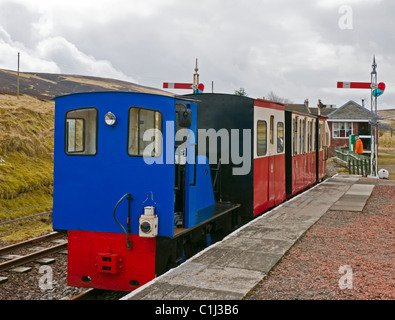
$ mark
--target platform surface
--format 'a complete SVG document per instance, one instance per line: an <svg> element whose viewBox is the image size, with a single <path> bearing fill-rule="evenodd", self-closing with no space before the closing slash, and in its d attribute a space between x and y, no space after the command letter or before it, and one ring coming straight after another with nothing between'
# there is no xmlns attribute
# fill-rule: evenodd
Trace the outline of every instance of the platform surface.
<svg viewBox="0 0 395 320"><path fill-rule="evenodd" d="M362 211L375 185L378 180L363 181L359 183L361 177L349 175L336 175L277 207L240 228L219 242L207 248L178 267L171 270L122 298L121 300L213 300L240 300L263 279L302 235L328 210L339 210Z"/></svg>

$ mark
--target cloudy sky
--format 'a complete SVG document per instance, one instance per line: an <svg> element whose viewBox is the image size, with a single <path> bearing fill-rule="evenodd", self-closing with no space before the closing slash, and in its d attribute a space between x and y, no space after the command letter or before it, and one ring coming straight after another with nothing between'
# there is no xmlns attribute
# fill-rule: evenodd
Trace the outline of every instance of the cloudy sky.
<svg viewBox="0 0 395 320"><path fill-rule="evenodd" d="M386 90L378 100L378 109L395 108L395 1L390 0L213 0L46 0L0 0L0 68L13 70L17 69L17 52L21 53L20 71L91 75L125 80L161 89L163 82L192 82L196 57L199 62L200 82L205 83L205 92L211 92L213 82L215 92L231 93L240 88L244 88L250 97L266 97L270 91L295 103L302 103L308 97L311 106L316 106L318 99L325 103L340 106L350 99L360 103L363 98L370 109L370 91L361 89L336 89L337 81L369 82L373 56L376 55L378 80L386 84ZM190 93L184 90L173 90L177 94Z"/></svg>

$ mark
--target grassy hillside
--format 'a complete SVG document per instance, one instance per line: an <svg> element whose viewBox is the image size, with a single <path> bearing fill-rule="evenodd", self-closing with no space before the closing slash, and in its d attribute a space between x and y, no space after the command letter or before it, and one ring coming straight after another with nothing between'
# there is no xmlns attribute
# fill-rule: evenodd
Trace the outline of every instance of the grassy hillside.
<svg viewBox="0 0 395 320"><path fill-rule="evenodd" d="M378 110L378 115L382 117L384 119L384 123L386 121L394 121L395 123L395 109L387 109L383 110Z"/></svg>
<svg viewBox="0 0 395 320"><path fill-rule="evenodd" d="M7 95L0 95L0 222L52 209L53 163L54 101L43 100L23 95L18 100L16 96ZM0 241L14 240L30 236L29 232L12 224L0 227ZM37 233L52 229L49 223L34 225ZM23 210L16 210L20 208L27 208Z"/></svg>
<svg viewBox="0 0 395 320"><path fill-rule="evenodd" d="M128 82L112 79L86 76L42 73L25 73L21 72L19 82L20 82L19 89L21 94L38 97L44 99L51 99L57 96L73 93L81 92L106 91L124 91L152 93L166 95L173 95L163 90L148 87ZM8 70L0 69L0 94L9 94L16 95L17 91L17 72Z"/></svg>
<svg viewBox="0 0 395 320"><path fill-rule="evenodd" d="M0 222L22 217L38 212L46 211L52 209L53 171L54 103L51 99L57 96L79 92L116 91L142 92L166 95L174 95L162 90L143 86L119 80L85 76L41 73L20 73L19 100L16 96L17 90L17 73L13 71L0 69ZM0 243L20 240L33 235L37 235L52 229L50 220L45 218L38 218L28 222L8 224L0 227Z"/></svg>

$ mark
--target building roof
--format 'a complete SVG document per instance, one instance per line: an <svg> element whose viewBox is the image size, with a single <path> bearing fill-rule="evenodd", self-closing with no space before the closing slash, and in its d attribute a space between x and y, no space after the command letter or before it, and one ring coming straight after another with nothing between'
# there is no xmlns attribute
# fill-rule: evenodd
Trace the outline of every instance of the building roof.
<svg viewBox="0 0 395 320"><path fill-rule="evenodd" d="M350 100L342 106L340 108L336 109L330 113L328 115L329 120L341 119L352 120L370 120L374 117L376 117L376 115L366 108L365 108L359 104L354 101ZM383 119L379 116L377 116L378 119Z"/></svg>
<svg viewBox="0 0 395 320"><path fill-rule="evenodd" d="M322 116L326 116L331 113L335 110L335 108L331 108L325 107L327 108L322 108L321 110L321 114ZM316 108L310 107L309 109L311 114L318 115L318 108Z"/></svg>
<svg viewBox="0 0 395 320"><path fill-rule="evenodd" d="M297 112L305 114L309 114L310 112L309 108L305 105L307 104L288 104L286 105L285 106L285 110L290 111Z"/></svg>

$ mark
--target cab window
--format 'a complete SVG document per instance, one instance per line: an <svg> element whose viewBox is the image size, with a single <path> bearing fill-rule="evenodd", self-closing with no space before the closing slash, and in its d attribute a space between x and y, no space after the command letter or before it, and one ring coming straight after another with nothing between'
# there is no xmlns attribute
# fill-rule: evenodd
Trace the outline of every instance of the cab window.
<svg viewBox="0 0 395 320"><path fill-rule="evenodd" d="M131 107L129 111L128 140L128 154L132 156L146 156L159 157L162 153L162 115L159 111L136 107ZM149 154L146 153L148 149Z"/></svg>
<svg viewBox="0 0 395 320"><path fill-rule="evenodd" d="M65 144L65 151L67 155L95 155L97 151L97 110L94 108L85 108L83 109L78 109L69 111L66 113Z"/></svg>

